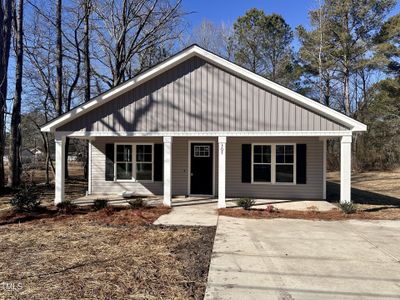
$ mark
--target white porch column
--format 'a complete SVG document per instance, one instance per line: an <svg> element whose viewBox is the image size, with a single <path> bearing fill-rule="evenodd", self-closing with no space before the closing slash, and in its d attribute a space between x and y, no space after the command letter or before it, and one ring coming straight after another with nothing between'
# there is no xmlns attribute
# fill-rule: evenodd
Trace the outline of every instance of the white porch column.
<svg viewBox="0 0 400 300"><path fill-rule="evenodd" d="M55 158L56 162L55 173L55 199L54 201L55 205L64 201L64 195L65 173L65 142L66 138L67 137L56 134L55 141Z"/></svg>
<svg viewBox="0 0 400 300"><path fill-rule="evenodd" d="M163 173L164 171L163 178L163 194L164 192L163 204L166 206L171 207L171 179L172 157L172 137L166 136L164 138L163 136L164 150L164 164Z"/></svg>
<svg viewBox="0 0 400 300"><path fill-rule="evenodd" d="M227 138L222 136L221 136L219 137L218 138L218 154L219 152L218 159L218 208L225 208L226 206L226 144Z"/></svg>
<svg viewBox="0 0 400 300"><path fill-rule="evenodd" d="M352 136L341 136L341 146L340 161L341 159L340 176L341 179L340 184L340 203L346 203L351 202L351 150Z"/></svg>

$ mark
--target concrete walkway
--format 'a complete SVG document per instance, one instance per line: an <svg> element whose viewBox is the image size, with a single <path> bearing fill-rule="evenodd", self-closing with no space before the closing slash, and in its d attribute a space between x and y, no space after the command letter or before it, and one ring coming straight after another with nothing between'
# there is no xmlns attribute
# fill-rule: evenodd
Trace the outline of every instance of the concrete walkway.
<svg viewBox="0 0 400 300"><path fill-rule="evenodd" d="M217 199L197 198L192 197L188 198L176 198L172 200L173 206L172 211L168 214L162 216L156 220L154 224L173 225L200 226L216 226L217 224L218 216L216 211L217 207ZM279 209L310 210L328 211L337 207L327 201L307 201L279 200L259 199L255 199L256 203L254 207L261 209L271 205ZM236 206L236 199L227 199L227 207L232 207Z"/></svg>
<svg viewBox="0 0 400 300"><path fill-rule="evenodd" d="M219 217L208 279L208 284L205 299L400 299L400 221L381 221L377 222L359 221L331 222L282 219L262 220L231 218Z"/></svg>

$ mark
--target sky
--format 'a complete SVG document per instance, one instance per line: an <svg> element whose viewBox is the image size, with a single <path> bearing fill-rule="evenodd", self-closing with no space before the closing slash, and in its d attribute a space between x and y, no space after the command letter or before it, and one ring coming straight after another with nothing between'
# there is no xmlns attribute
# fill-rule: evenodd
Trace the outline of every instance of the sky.
<svg viewBox="0 0 400 300"><path fill-rule="evenodd" d="M184 10L192 13L187 16L187 20L194 26L200 24L204 18L205 19L215 22L217 25L223 22L227 24L233 24L237 17L244 15L247 10L254 8L263 9L266 14L277 13L283 16L286 21L291 27L294 30L297 26L301 24L307 28L309 26L308 11L309 11L318 7L318 0L184 0L183 3ZM390 13L393 15L400 12L400 3L398 2L395 9ZM296 49L299 45L298 42L295 40L293 45Z"/></svg>

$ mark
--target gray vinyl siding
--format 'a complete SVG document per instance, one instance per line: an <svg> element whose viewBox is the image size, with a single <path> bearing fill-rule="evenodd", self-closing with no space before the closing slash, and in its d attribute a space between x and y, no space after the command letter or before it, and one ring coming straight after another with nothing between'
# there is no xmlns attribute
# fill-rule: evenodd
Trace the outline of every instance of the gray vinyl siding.
<svg viewBox="0 0 400 300"><path fill-rule="evenodd" d="M227 138L226 159L226 197L250 197L288 199L322 199L323 187L323 143L317 138ZM307 184L286 185L278 184L254 184L241 182L241 176L242 144L250 144L253 143L298 143L307 144ZM91 162L92 166L91 180L93 194L120 194L125 190L134 191L138 194L149 195L163 195L163 182L146 183L134 182L119 182L105 181L105 143L138 143L142 142L149 143L162 143L162 138L134 138L103 138L93 141ZM215 195L218 194L218 154L217 150L218 146L216 138L192 138L178 137L173 139L172 150L172 195L187 195L189 182L189 141L215 142L214 151L215 166L214 171Z"/></svg>
<svg viewBox="0 0 400 300"><path fill-rule="evenodd" d="M138 194L143 195L161 195L163 192L163 182L141 182L115 181L105 181L105 145L108 143L141 143L139 142L148 143L162 143L162 138L134 138L136 139L128 138L100 138L92 141L91 162L92 166L91 171L91 176L92 194L120 194L124 191L134 191Z"/></svg>
<svg viewBox="0 0 400 300"><path fill-rule="evenodd" d="M198 57L193 57L158 76L66 124L56 130L61 131L107 131L138 132L213 131L339 131L348 129L287 99L281 97L211 64Z"/></svg>
<svg viewBox="0 0 400 300"><path fill-rule="evenodd" d="M255 197L271 199L322 199L323 195L323 143L317 138L228 138L227 142L226 181L226 197ZM266 184L242 183L241 176L242 144L251 144L254 143L286 143L307 144L307 184Z"/></svg>

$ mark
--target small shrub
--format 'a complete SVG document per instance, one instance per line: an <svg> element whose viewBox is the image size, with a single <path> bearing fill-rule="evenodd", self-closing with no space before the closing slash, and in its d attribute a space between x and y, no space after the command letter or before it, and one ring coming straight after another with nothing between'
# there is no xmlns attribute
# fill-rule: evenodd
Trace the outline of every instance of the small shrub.
<svg viewBox="0 0 400 300"><path fill-rule="evenodd" d="M10 203L13 208L18 211L32 211L36 209L40 206L40 196L37 190L35 185L31 184L27 185L25 185L21 187L15 195L11 198Z"/></svg>
<svg viewBox="0 0 400 300"><path fill-rule="evenodd" d="M143 199L141 198L138 198L130 200L129 199L128 203L132 209L135 209L143 207Z"/></svg>
<svg viewBox="0 0 400 300"><path fill-rule="evenodd" d="M269 213L271 213L275 211L276 210L274 206L270 204L264 209Z"/></svg>
<svg viewBox="0 0 400 300"><path fill-rule="evenodd" d="M69 214L73 212L76 209L77 205L76 205L69 200L66 200L62 202L57 204L57 207L59 211L65 214Z"/></svg>
<svg viewBox="0 0 400 300"><path fill-rule="evenodd" d="M250 198L241 198L235 202L240 207L241 207L246 210L248 210L255 204L255 200Z"/></svg>
<svg viewBox="0 0 400 300"><path fill-rule="evenodd" d="M99 210L107 207L108 205L108 200L102 199L96 199L93 204L94 208L97 210Z"/></svg>
<svg viewBox="0 0 400 300"><path fill-rule="evenodd" d="M355 212L356 211L355 206L352 202L346 202L344 203L340 203L340 207L345 214L350 214Z"/></svg>

